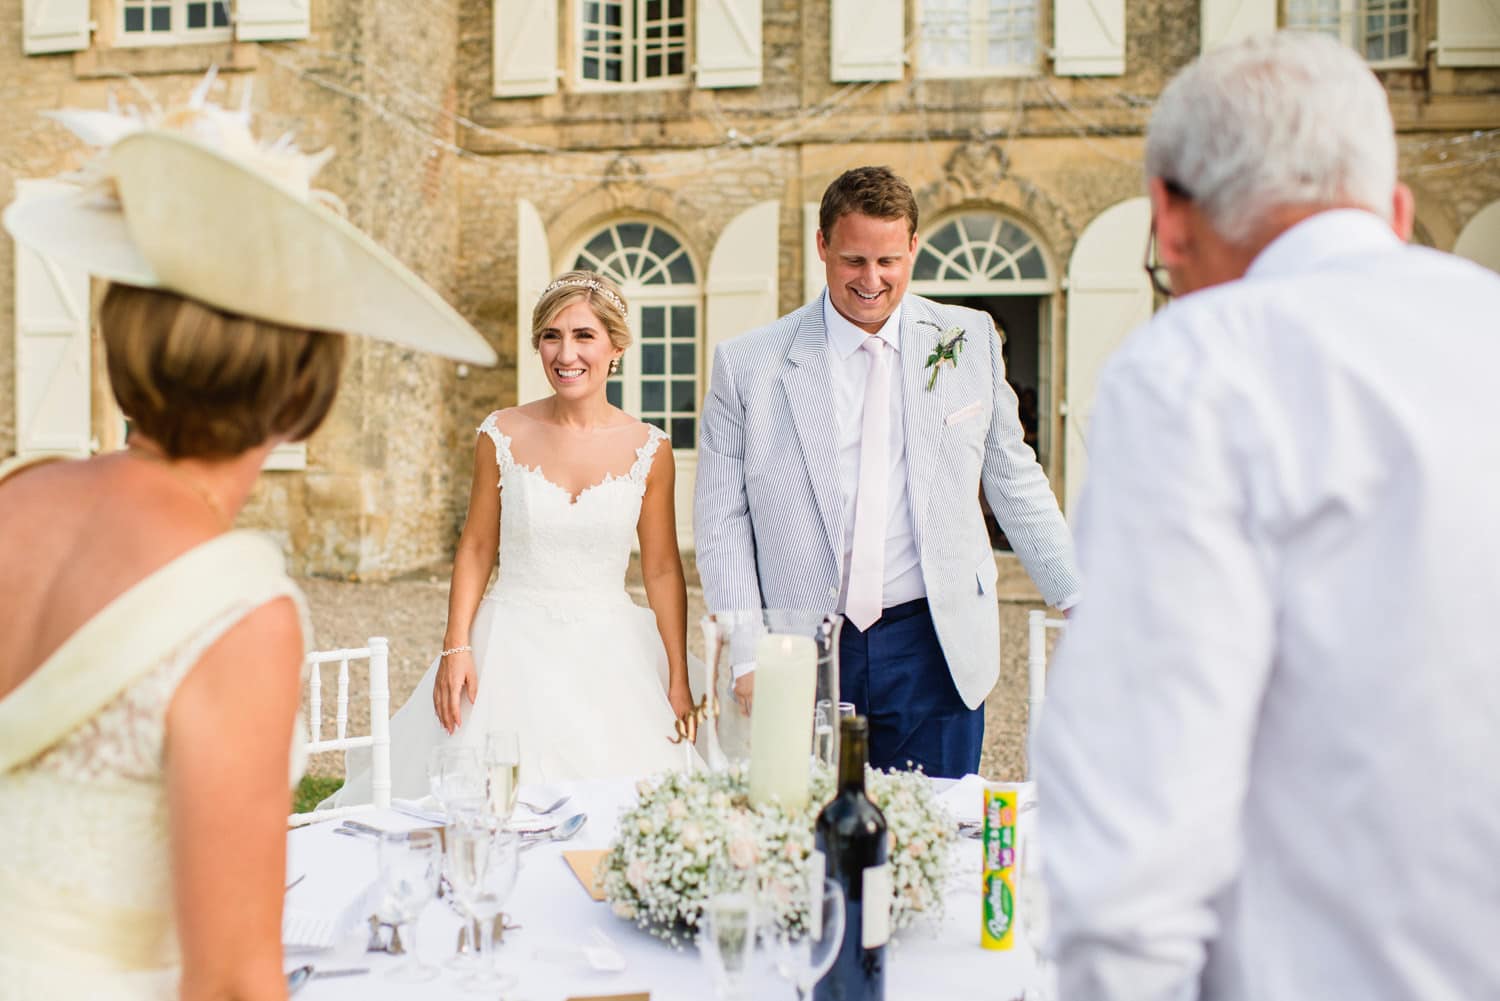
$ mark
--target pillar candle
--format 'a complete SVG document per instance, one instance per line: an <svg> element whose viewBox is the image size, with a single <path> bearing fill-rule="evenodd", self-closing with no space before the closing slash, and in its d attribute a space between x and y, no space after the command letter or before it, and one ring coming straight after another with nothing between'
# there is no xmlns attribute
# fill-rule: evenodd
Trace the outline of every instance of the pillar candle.
<svg viewBox="0 0 1500 1001"><path fill-rule="evenodd" d="M769 633L758 641L751 723L750 798L757 805L777 798L787 809L802 809L809 797L809 777L816 676L817 644L809 637Z"/></svg>

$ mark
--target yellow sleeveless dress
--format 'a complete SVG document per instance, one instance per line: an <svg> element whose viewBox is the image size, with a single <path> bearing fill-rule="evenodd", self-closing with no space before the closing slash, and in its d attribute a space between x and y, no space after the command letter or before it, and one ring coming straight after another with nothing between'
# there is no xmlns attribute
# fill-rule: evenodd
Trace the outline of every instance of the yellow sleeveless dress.
<svg viewBox="0 0 1500 1001"><path fill-rule="evenodd" d="M0 702L0 1001L57 997L139 1001L176 998L180 964L172 900L171 852L163 761L165 716L173 694L204 651L245 615L275 598L290 596L303 609L302 595L285 573L282 555L269 538L235 530L194 548L138 582L78 629L42 666ZM1 481L21 464L0 465Z"/></svg>

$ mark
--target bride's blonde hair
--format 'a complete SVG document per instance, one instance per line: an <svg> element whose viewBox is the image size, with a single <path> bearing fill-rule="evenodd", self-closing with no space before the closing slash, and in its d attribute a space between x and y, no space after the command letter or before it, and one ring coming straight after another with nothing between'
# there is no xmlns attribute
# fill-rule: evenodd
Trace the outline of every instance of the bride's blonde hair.
<svg viewBox="0 0 1500 1001"><path fill-rule="evenodd" d="M532 320L532 341L534 350L539 346L542 333L550 326L561 311L576 302L586 302L603 325L611 343L616 349L623 350L631 344L631 336L627 322L627 307L618 286L608 278L596 272L584 270L572 270L561 275L544 290L535 307Z"/></svg>

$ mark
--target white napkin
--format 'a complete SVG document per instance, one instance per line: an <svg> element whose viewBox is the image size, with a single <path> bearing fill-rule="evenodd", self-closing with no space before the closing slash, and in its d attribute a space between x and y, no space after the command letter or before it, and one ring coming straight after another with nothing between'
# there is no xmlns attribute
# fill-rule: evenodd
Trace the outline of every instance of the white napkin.
<svg viewBox="0 0 1500 1001"><path fill-rule="evenodd" d="M404 814L424 821L428 823L441 825L447 823L447 815L441 811L435 799L430 795L417 800L403 799L392 799L391 804L392 808Z"/></svg>
<svg viewBox="0 0 1500 1001"><path fill-rule="evenodd" d="M352 896L328 893L329 884L325 884L321 893L303 894L301 902L294 904L289 900L283 910L282 942L285 949L291 952L330 950L370 913L375 886L373 882L362 887ZM306 881L293 892L307 886Z"/></svg>
<svg viewBox="0 0 1500 1001"><path fill-rule="evenodd" d="M957 821L978 822L982 817L982 793L986 782L980 775L970 773L936 796L938 800Z"/></svg>

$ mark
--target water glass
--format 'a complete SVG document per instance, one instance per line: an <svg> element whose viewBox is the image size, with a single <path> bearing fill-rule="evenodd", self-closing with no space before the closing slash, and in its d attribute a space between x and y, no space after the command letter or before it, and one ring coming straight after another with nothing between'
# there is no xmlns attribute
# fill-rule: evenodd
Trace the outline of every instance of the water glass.
<svg viewBox="0 0 1500 1001"><path fill-rule="evenodd" d="M1020 836L1017 864L1017 911L1021 929L1034 954L1034 968L1023 994L1024 1001L1054 1001L1056 994L1054 981L1055 973L1047 954L1050 910L1045 884L1042 877L1039 853L1034 833Z"/></svg>
<svg viewBox="0 0 1500 1001"><path fill-rule="evenodd" d="M475 970L460 983L467 989L492 993L509 989L516 984L515 978L501 974L495 963L494 924L517 881L521 838L481 817L450 825L447 830L447 874L457 902L467 918L479 926Z"/></svg>
<svg viewBox="0 0 1500 1001"><path fill-rule="evenodd" d="M409 983L431 980L439 974L437 968L422 963L417 948L415 935L417 918L436 893L441 870L442 856L440 841L436 833L431 831L389 832L382 835L378 844L379 887L381 894L380 914L396 925L405 948L406 960L386 973L390 979Z"/></svg>
<svg viewBox="0 0 1500 1001"><path fill-rule="evenodd" d="M717 1001L749 1001L749 974L756 938L754 900L749 893L728 893L713 896L705 903L697 938L698 947L712 978Z"/></svg>
<svg viewBox="0 0 1500 1001"><path fill-rule="evenodd" d="M485 777L478 751L471 747L447 744L433 749L429 754L428 765L429 791L444 812L451 815L482 810L485 802Z"/></svg>
<svg viewBox="0 0 1500 1001"><path fill-rule="evenodd" d="M791 982L800 1001L805 1001L814 984L826 974L836 960L843 941L845 918L844 896L840 884L823 877L820 871L799 900L806 903L807 920L801 930L778 930L774 937L773 954L774 966L779 976Z"/></svg>
<svg viewBox="0 0 1500 1001"><path fill-rule="evenodd" d="M520 767L519 736L514 730L492 730L486 734L484 755L487 795L487 812L501 824L508 823L514 811L519 787Z"/></svg>

